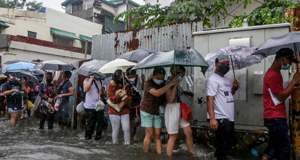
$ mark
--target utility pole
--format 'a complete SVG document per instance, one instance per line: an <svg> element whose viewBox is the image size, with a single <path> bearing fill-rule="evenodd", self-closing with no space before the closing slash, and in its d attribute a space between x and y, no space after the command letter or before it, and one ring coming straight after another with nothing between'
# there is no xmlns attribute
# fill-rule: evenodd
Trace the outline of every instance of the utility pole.
<svg viewBox="0 0 300 160"><path fill-rule="evenodd" d="M129 19L127 21L127 30L130 30L130 16ZM129 0L126 0L127 10L129 10Z"/></svg>
<svg viewBox="0 0 300 160"><path fill-rule="evenodd" d="M88 46L88 42L89 41L85 40L85 56L84 58L86 61L87 57L87 52Z"/></svg>

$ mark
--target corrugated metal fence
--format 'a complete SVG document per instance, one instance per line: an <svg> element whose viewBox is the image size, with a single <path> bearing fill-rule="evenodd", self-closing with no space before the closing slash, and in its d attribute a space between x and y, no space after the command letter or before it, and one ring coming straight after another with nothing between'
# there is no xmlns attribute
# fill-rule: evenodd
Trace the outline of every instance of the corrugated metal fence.
<svg viewBox="0 0 300 160"><path fill-rule="evenodd" d="M126 52L138 49L152 50L155 51L164 51L176 49L188 49L193 47L193 39L192 32L200 31L203 30L202 23L201 21L192 21L186 22L176 23L161 27L150 28L131 31L119 32L108 34L99 35L93 36L92 57L93 59L104 60L113 60L119 55Z"/></svg>

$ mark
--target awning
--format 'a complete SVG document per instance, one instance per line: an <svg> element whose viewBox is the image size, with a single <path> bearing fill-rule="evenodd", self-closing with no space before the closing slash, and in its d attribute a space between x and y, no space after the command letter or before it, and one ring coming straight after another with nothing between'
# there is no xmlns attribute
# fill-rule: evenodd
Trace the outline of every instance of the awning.
<svg viewBox="0 0 300 160"><path fill-rule="evenodd" d="M11 27L5 23L6 22L0 21L0 26L2 26L6 28Z"/></svg>
<svg viewBox="0 0 300 160"><path fill-rule="evenodd" d="M92 38L91 37L83 36L85 35L81 35L79 36L80 40L85 41L92 42Z"/></svg>
<svg viewBox="0 0 300 160"><path fill-rule="evenodd" d="M69 38L74 39L79 39L76 35L76 34L70 32L64 31L58 29L52 28L50 28L50 32L52 35L56 35Z"/></svg>

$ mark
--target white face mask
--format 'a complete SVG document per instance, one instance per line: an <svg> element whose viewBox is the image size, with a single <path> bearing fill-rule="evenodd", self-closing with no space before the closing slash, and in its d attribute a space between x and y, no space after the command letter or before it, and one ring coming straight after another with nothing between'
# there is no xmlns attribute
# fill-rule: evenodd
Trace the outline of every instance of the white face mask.
<svg viewBox="0 0 300 160"><path fill-rule="evenodd" d="M128 79L130 82L134 82L136 79L136 77L132 78L128 78Z"/></svg>

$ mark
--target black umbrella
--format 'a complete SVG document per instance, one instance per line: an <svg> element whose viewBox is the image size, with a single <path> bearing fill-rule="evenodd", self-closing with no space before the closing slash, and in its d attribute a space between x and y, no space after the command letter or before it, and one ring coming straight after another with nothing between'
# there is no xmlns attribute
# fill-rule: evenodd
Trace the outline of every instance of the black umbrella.
<svg viewBox="0 0 300 160"><path fill-rule="evenodd" d="M11 71L7 71L3 74L7 76L10 74L15 74L16 76L16 78L18 78L22 79L24 77L26 78L28 82L38 82L38 79L34 76L36 75L33 75L30 71L18 70L15 70Z"/></svg>
<svg viewBox="0 0 300 160"><path fill-rule="evenodd" d="M45 70L62 71L71 71L75 69L76 69L72 64L63 62L56 60L48 60L50 61L45 61L38 63L35 67L35 69Z"/></svg>
<svg viewBox="0 0 300 160"><path fill-rule="evenodd" d="M107 77L107 75L105 75L101 74L98 70L102 67L107 63L109 62L105 60L90 60L92 61L85 62L83 63L76 73L82 75L87 76L91 74L96 73L104 77Z"/></svg>
<svg viewBox="0 0 300 160"><path fill-rule="evenodd" d="M141 61L148 56L153 53L155 52L153 51L147 51L142 49L138 49L133 51L132 51L121 54L117 59L125 59L129 61L135 62L139 62Z"/></svg>
<svg viewBox="0 0 300 160"><path fill-rule="evenodd" d="M26 62L28 61L17 60L13 60L11 61L7 61L3 64L11 64L21 62Z"/></svg>

